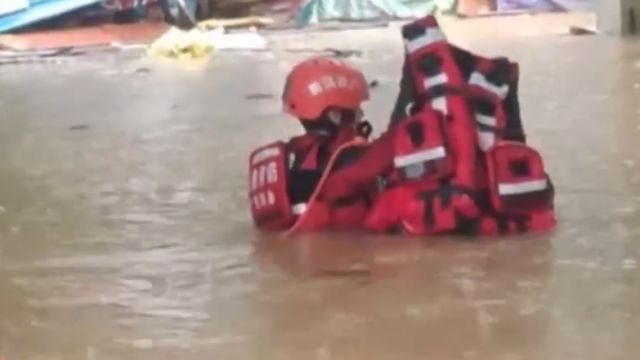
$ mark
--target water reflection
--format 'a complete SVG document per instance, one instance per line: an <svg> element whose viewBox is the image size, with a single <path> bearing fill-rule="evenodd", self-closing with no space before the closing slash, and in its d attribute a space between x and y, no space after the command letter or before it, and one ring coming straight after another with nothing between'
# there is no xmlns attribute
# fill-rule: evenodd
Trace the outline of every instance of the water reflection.
<svg viewBox="0 0 640 360"><path fill-rule="evenodd" d="M317 236L291 240L274 240L258 248L257 256L261 259L262 271L271 275L261 281L261 292L270 294L270 301L260 302L262 314L270 314L267 327L263 331L269 338L270 347L263 350L273 358L347 357L352 358L408 358L421 354L438 357L486 359L537 353L543 346L549 315L547 284L551 259L549 242L545 239L521 239L515 243L491 240L466 242L448 240L428 241L421 239L372 238L367 241L346 237L340 239Z"/></svg>

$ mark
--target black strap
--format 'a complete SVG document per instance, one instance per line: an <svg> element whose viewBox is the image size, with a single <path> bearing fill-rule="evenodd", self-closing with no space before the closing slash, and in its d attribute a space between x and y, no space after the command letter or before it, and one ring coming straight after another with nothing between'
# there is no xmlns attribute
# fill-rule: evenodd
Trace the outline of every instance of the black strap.
<svg viewBox="0 0 640 360"><path fill-rule="evenodd" d="M430 227L435 225L436 219L433 206L436 199L439 199L443 208L451 207L453 204L453 196L462 194L470 196L482 212L484 216L489 216L495 219L499 234L503 235L509 233L511 225L515 225L516 229L518 233L525 233L529 230L528 225L530 217L525 215L515 216L508 216L503 214L499 214L492 210L484 193L485 192L474 192L466 188L449 184L443 184L436 190L419 192L416 196L422 200L424 208L423 219L426 226ZM461 235L475 236L481 235L479 219L469 218L458 211L454 209L455 225L455 233Z"/></svg>
<svg viewBox="0 0 640 360"><path fill-rule="evenodd" d="M436 199L439 199L443 208L447 208L453 206L453 196L457 194L460 195L469 195L475 202L475 194L470 190L466 188L448 183L443 183L438 189L431 191L427 191L419 192L416 196L423 201L424 210L423 215L423 220L427 226L431 226L435 225L435 215L433 205ZM457 214L462 218L464 217L460 214Z"/></svg>

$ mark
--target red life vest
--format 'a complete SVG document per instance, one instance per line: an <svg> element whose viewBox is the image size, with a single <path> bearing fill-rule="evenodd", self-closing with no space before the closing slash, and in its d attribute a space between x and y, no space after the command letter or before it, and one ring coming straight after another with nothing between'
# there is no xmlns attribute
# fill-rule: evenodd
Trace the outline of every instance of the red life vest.
<svg viewBox="0 0 640 360"><path fill-rule="evenodd" d="M330 160L324 164L318 161L323 139L309 135L293 138L288 143L278 142L260 147L251 153L249 160L249 197L251 205L251 214L256 227L267 230L280 231L295 229L295 231L316 231L330 227L339 228L357 228L361 226L368 209L368 200L363 197L357 197L340 202L326 202L314 195L323 184L326 172L330 172L336 159L360 142L347 139L348 136L338 136L335 141L323 148L333 153Z"/></svg>
<svg viewBox="0 0 640 360"><path fill-rule="evenodd" d="M395 133L394 152L394 166L404 176L396 176L400 181L377 198L365 224L366 229L377 231L388 231L400 228L408 234L432 234L453 232L471 234L492 234L544 230L550 230L555 224L553 209L553 188L539 153L524 143L517 101L517 66L506 59L486 59L447 45L434 17L428 17L403 27L407 53L406 59L415 92L412 107L416 112L398 123L391 131ZM446 115L446 121L440 123L430 113L432 109Z"/></svg>
<svg viewBox="0 0 640 360"><path fill-rule="evenodd" d="M448 142L447 126L445 117L442 113L425 110L399 124L394 134L394 156L393 161L400 180L411 182L434 180L445 178L451 175L453 162L451 151Z"/></svg>
<svg viewBox="0 0 640 360"><path fill-rule="evenodd" d="M249 159L249 196L251 207L251 212L254 222L258 227L273 230L287 229L293 223L295 215L301 211L300 205L293 206L290 202L287 191L288 181L288 152L285 142L276 142L256 149L252 152Z"/></svg>
<svg viewBox="0 0 640 360"><path fill-rule="evenodd" d="M553 197L552 187L544 166L542 158L538 152L525 144L514 142L503 141L490 149L486 156L488 172L490 197L493 208L499 213L510 215L525 215L537 211L551 208Z"/></svg>
<svg viewBox="0 0 640 360"><path fill-rule="evenodd" d="M475 145L476 129L472 122L467 101L460 91L467 85L460 68L456 63L453 52L434 17L429 16L404 26L402 30L407 54L407 60L414 86L417 91L416 102L425 102L424 106L440 112L449 118L447 126L449 146L455 159L453 175L453 182L458 186L472 190L476 188L476 149Z"/></svg>
<svg viewBox="0 0 640 360"><path fill-rule="evenodd" d="M477 127L477 131L478 145L481 151L486 152L502 138L506 129L507 121L505 110L503 105L510 90L508 79L511 71L518 71L506 60L501 59L493 60L476 57L476 62L475 69L471 72L468 83L468 91L469 95L472 100L474 115Z"/></svg>
<svg viewBox="0 0 640 360"><path fill-rule="evenodd" d="M428 17L403 27L403 33L407 51L401 89L396 109L403 108L400 98L413 96L406 118L392 125L387 133L369 145L366 154L346 168L331 174L326 182L332 186L323 193L325 198L334 198L361 184L372 181L378 176L386 176L386 189L377 196L363 227L374 232L400 231L416 235L451 233L492 235L529 231L549 230L555 226L553 203L553 187L538 153L526 144L521 122L517 97L518 67L506 59L485 59L447 44L434 17Z"/></svg>

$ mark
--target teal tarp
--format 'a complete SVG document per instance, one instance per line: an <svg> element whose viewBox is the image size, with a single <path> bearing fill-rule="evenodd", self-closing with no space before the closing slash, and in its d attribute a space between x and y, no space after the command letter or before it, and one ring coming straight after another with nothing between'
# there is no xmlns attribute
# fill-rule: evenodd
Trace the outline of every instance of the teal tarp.
<svg viewBox="0 0 640 360"><path fill-rule="evenodd" d="M433 13L437 10L451 10L455 4L455 0L306 0L297 15L297 22L301 25L333 20L343 20L360 21L395 18L417 18Z"/></svg>

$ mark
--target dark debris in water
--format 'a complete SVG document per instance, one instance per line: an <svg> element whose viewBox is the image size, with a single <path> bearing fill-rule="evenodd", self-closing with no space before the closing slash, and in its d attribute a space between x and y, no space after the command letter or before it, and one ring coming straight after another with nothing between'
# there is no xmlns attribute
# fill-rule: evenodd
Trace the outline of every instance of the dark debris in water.
<svg viewBox="0 0 640 360"><path fill-rule="evenodd" d="M299 48L294 49L289 49L286 51L294 53L306 53L325 54L336 57L342 58L357 57L361 57L363 54L362 50L346 49L325 48L325 49L300 48Z"/></svg>
<svg viewBox="0 0 640 360"><path fill-rule="evenodd" d="M90 126L86 124L77 124L69 127L69 130L72 131L76 131L89 130L90 128Z"/></svg>
<svg viewBox="0 0 640 360"><path fill-rule="evenodd" d="M265 93L252 93L254 94L249 94L244 97L248 100L260 100L273 99L275 96L273 94Z"/></svg>
<svg viewBox="0 0 640 360"><path fill-rule="evenodd" d="M569 30L569 34L577 36L590 35L594 35L598 32L596 30L590 29L584 27L576 26L570 26Z"/></svg>
<svg viewBox="0 0 640 360"><path fill-rule="evenodd" d="M320 271L320 275L324 276L335 277L369 277L373 275L372 271L369 269L357 268L352 269L344 269L326 270Z"/></svg>

